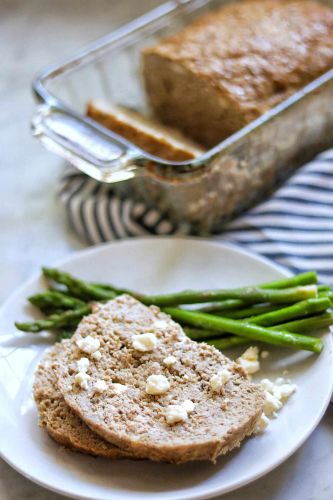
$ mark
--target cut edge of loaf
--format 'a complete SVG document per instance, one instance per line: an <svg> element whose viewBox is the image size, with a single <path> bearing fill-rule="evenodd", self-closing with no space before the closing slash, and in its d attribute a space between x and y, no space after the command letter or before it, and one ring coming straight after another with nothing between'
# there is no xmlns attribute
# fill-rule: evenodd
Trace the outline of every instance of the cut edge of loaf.
<svg viewBox="0 0 333 500"><path fill-rule="evenodd" d="M193 72L178 61L159 53L152 48L143 52L143 70L146 92L149 98L155 116L168 126L173 127L177 126L183 133L206 148L211 148L247 124L247 120L242 115L237 102L228 94L223 95L203 78L197 78ZM155 73L159 73L159 78L155 78ZM165 91L166 87L170 90Z"/></svg>
<svg viewBox="0 0 333 500"><path fill-rule="evenodd" d="M57 343L52 348L47 350L39 364L35 373L35 379L33 387L33 393L39 416L39 426L45 429L51 438L59 444L73 451L77 451L86 454L112 459L125 458L130 458L129 454L105 441L99 436L94 433L78 416L74 414L66 404L61 394L56 385L57 381L54 369L54 365L63 348L64 343Z"/></svg>
<svg viewBox="0 0 333 500"><path fill-rule="evenodd" d="M189 138L185 137L180 131L143 116L133 110L99 100L88 102L86 112L88 116L100 124L129 141L148 153L166 160L173 161L184 161L193 159L203 154L206 151Z"/></svg>

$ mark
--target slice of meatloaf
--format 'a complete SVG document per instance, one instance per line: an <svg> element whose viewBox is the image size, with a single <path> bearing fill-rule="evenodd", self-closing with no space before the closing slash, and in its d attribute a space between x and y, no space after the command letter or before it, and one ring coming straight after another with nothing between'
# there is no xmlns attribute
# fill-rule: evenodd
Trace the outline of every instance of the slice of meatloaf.
<svg viewBox="0 0 333 500"><path fill-rule="evenodd" d="M205 150L186 137L180 132L157 122L144 117L133 111L122 107L104 103L99 101L90 101L87 107L87 115L102 125L133 143L145 151L153 155L169 161L183 161L192 159L204 153Z"/></svg>
<svg viewBox="0 0 333 500"><path fill-rule="evenodd" d="M56 379L54 365L57 358L64 347L67 341L55 344L52 349L47 351L41 361L36 370L33 390L34 397L38 410L40 426L45 428L49 435L57 442L75 451L79 451L83 453L110 458L115 458L128 457L128 453L125 452L105 441L99 436L94 433L69 409L56 385Z"/></svg>
<svg viewBox="0 0 333 500"><path fill-rule="evenodd" d="M325 4L311 0L247 0L228 4L213 12L203 16L177 34L161 41L143 51L143 73L148 96L155 114L163 123L178 128L193 139L207 147L212 147L297 91L311 81L333 67L333 10Z"/></svg>
<svg viewBox="0 0 333 500"><path fill-rule="evenodd" d="M76 332L60 354L57 368L58 386L67 404L90 428L110 442L137 456L159 461L181 462L204 459L215 461L218 456L238 446L243 439L252 433L262 413L264 401L262 389L250 381L243 370L214 348L203 343L199 344L188 339L183 332L182 328L156 307L147 307L130 296L122 295L103 306L97 312L86 317L82 320ZM77 361L89 352L90 362L86 376L83 381L77 371ZM102 393L96 391L96 387L103 388Z"/></svg>

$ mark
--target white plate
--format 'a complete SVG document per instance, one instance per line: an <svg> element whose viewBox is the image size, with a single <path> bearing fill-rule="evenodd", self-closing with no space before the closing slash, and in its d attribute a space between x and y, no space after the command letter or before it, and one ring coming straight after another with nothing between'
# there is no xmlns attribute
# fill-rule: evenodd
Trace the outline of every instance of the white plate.
<svg viewBox="0 0 333 500"><path fill-rule="evenodd" d="M32 311L26 304L26 297L42 288L43 282L39 276L26 284L6 302L0 313L0 380L2 386L0 392L0 449L2 457L22 474L41 485L63 494L78 498L102 500L147 500L157 497L161 500L190 499L203 499L230 491L258 478L274 468L293 453L311 433L320 420L329 402L333 387L332 342L328 331L324 336L325 348L320 356L283 349L271 349L271 357L263 362L261 376L278 376L287 368L293 381L298 384L298 390L279 414L279 418L273 421L265 434L247 440L240 449L219 460L217 464L195 463L180 466L134 461L109 461L81 455L61 449L37 425L37 414L31 395L34 368L48 344L47 336L43 338L17 333L13 325L14 320L30 319ZM146 292L162 292L187 288L232 287L277 279L289 273L269 262L233 246L192 239L137 239L104 245L75 254L61 264L61 268L89 280L110 282Z"/></svg>

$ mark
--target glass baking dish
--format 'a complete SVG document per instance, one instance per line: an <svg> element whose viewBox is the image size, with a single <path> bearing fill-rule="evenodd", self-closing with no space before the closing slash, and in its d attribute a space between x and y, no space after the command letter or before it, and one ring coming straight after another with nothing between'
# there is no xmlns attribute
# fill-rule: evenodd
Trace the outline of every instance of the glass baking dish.
<svg viewBox="0 0 333 500"><path fill-rule="evenodd" d="M201 234L220 231L226 222L265 197L297 168L333 142L333 69L311 83L288 99L196 159L184 162L169 162L146 153L121 137L111 132L85 116L86 103L92 99L100 99L133 108L143 114L150 114L140 74L140 53L142 48L180 29L205 11L216 8L227 1L187 0L167 2L90 45L63 63L46 68L33 82L33 89L39 103L32 121L32 132L46 147L64 158L84 173L100 182L112 184L112 188L128 195L138 197L167 213L176 222L188 224L192 232Z"/></svg>

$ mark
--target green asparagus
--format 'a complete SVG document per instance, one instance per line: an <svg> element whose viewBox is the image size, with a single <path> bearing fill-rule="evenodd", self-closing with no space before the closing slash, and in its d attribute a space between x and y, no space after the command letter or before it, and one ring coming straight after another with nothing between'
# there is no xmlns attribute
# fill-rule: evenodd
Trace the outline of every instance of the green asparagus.
<svg viewBox="0 0 333 500"><path fill-rule="evenodd" d="M327 298L319 298L317 299L310 299L298 302L287 307L281 308L278 310L262 314L248 319L248 322L264 326L270 326L285 322L289 320L322 312L331 307L331 301Z"/></svg>
<svg viewBox="0 0 333 500"><path fill-rule="evenodd" d="M43 272L46 277L64 285L72 292L74 296L88 300L90 299L99 300L108 300L114 298L117 294L125 292L130 294L137 298L146 304L153 304L162 306L175 305L189 303L196 303L226 299L234 299L243 300L248 303L270 301L279 303L288 302L292 302L316 296L317 292L315 287L308 286L308 284L316 283L317 279L316 273L312 272L302 274L294 277L263 284L256 287L245 287L237 289L225 290L208 290L203 292L191 291L186 291L160 295L146 295L128 290L115 288L109 285L105 285L91 284L85 281L75 278L69 274L55 269L43 267ZM305 282L306 286L298 286L304 284Z"/></svg>
<svg viewBox="0 0 333 500"><path fill-rule="evenodd" d="M74 325L78 323L82 318L84 316L91 313L91 306L87 304L83 306L74 310L69 310L60 314L54 314L43 319L34 322L22 323L17 322L15 325L19 330L27 332L37 333L44 330L50 330L57 329Z"/></svg>
<svg viewBox="0 0 333 500"><path fill-rule="evenodd" d="M249 339L247 338L235 336L230 336L230 337L214 339L207 340L205 341L206 343L215 347L218 349L223 351L229 348L235 347L248 344L250 343Z"/></svg>
<svg viewBox="0 0 333 500"><path fill-rule="evenodd" d="M238 320L211 315L204 313L192 311L188 311L177 308L165 308L164 312L171 315L174 320L186 323L195 327L235 334L256 341L262 341L267 343L299 349L308 350L317 353L321 352L323 346L320 339L298 334L290 333L286 331L278 330L274 330L257 325Z"/></svg>
<svg viewBox="0 0 333 500"><path fill-rule="evenodd" d="M228 336L230 335L219 331L210 330L199 328L190 327L184 324L183 329L186 334L190 339L198 341L206 341L206 339L209 339L217 337L219 338L221 337Z"/></svg>
<svg viewBox="0 0 333 500"><path fill-rule="evenodd" d="M270 329L287 331L293 333L300 333L315 332L333 325L333 314L328 312L310 317L292 321L270 327ZM227 333L216 330L209 330L201 328L196 328L184 326L184 332L193 340L208 342L206 341L217 338L224 337Z"/></svg>
<svg viewBox="0 0 333 500"><path fill-rule="evenodd" d="M48 291L40 293L33 295L28 298L29 302L40 309L41 311L45 311L66 309L75 309L84 306L85 302L81 300L67 295L61 292L53 290L48 290Z"/></svg>
<svg viewBox="0 0 333 500"><path fill-rule="evenodd" d="M271 327L271 329L276 330L282 329L290 332L299 333L315 332L329 327L333 325L333 314L327 311L326 313L302 319L292 321Z"/></svg>
<svg viewBox="0 0 333 500"><path fill-rule="evenodd" d="M75 278L68 273L63 272L56 269L49 268L43 267L43 273L47 278L52 280L58 283L65 285L74 297L84 300L99 300L101 301L114 299L118 294L114 292L109 290L105 290L89 283L85 281Z"/></svg>

